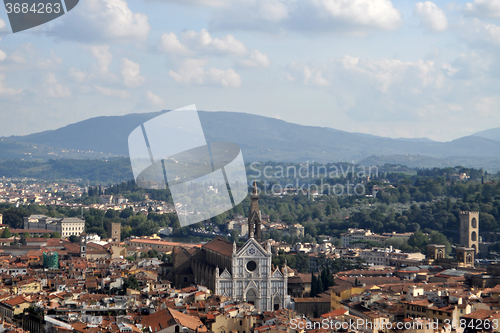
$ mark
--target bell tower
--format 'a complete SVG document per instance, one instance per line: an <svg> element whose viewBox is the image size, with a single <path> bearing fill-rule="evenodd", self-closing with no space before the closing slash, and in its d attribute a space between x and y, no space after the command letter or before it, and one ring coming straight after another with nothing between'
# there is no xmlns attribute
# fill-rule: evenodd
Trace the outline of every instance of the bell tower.
<svg viewBox="0 0 500 333"><path fill-rule="evenodd" d="M466 248L473 248L476 256L479 251L479 212L464 211L460 213L460 245Z"/></svg>
<svg viewBox="0 0 500 333"><path fill-rule="evenodd" d="M255 238L256 241L260 243L261 241L261 215L258 201L259 197L257 189L256 181L254 179L254 184L251 196L251 200L250 211L248 217L248 226L249 238Z"/></svg>
<svg viewBox="0 0 500 333"><path fill-rule="evenodd" d="M80 233L80 257L84 258L86 257L87 247L87 240L86 233L82 233L81 235Z"/></svg>

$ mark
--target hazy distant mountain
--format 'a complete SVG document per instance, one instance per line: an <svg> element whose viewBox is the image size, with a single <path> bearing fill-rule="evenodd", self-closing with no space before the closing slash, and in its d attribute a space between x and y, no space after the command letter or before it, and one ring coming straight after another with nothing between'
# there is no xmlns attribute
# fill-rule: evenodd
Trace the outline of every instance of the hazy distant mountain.
<svg viewBox="0 0 500 333"><path fill-rule="evenodd" d="M500 127L496 127L498 128L494 128L472 134L475 136L477 136L489 139L491 140L500 141Z"/></svg>
<svg viewBox="0 0 500 333"><path fill-rule="evenodd" d="M423 137L425 138L397 138L396 140L404 141L419 142L437 142L435 141L430 139ZM362 133L354 132L351 133L359 135L369 138L382 138L382 137L374 135Z"/></svg>
<svg viewBox="0 0 500 333"><path fill-rule="evenodd" d="M199 111L200 117L207 141L235 142L242 148L246 162L275 160L280 161L301 162L314 161L322 163L330 162L349 161L357 162L371 158L382 163L399 160L407 160L410 166L439 166L462 161L464 166L485 162L490 170L500 169L500 141L475 135L462 138L448 142L438 142L427 139L392 139L357 133L351 133L330 128L307 126L289 123L278 119L236 112L207 112ZM51 131L47 131L30 135L10 138L18 141L68 149L123 156L128 156L127 140L131 131L144 122L163 112L92 118ZM419 158L401 158L401 156L420 156Z"/></svg>
<svg viewBox="0 0 500 333"><path fill-rule="evenodd" d="M397 140L407 141L416 142L436 142L436 141L429 139L425 137L423 138L397 138Z"/></svg>
<svg viewBox="0 0 500 333"><path fill-rule="evenodd" d="M154 113L130 114L123 116L106 116L92 118L57 129L58 130L47 131L19 137L14 136L9 138L20 141L41 144L49 146L80 150L85 151L102 152L108 154L124 156L128 156L127 138L131 131L144 122L162 113L163 112L156 112Z"/></svg>

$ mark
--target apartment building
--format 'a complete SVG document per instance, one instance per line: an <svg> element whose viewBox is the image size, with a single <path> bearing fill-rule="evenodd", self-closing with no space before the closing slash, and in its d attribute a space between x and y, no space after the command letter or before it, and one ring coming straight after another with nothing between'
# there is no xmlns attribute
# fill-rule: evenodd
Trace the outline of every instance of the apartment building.
<svg viewBox="0 0 500 333"><path fill-rule="evenodd" d="M54 218L48 217L44 215L32 215L28 217L24 217L24 230L35 229L45 229L48 233L57 232L64 238L70 237L71 235L80 236L80 234L84 232L85 228L85 221L77 217L70 217Z"/></svg>
<svg viewBox="0 0 500 333"><path fill-rule="evenodd" d="M361 229L349 228L347 233L342 233L341 236L343 247L349 247L351 244L362 241L369 241L377 243L382 243L390 237L386 236L383 236L372 233L370 230Z"/></svg>
<svg viewBox="0 0 500 333"><path fill-rule="evenodd" d="M359 255L368 265L379 266L394 266L397 260L406 260L410 259L412 260L421 261L425 259L425 255L421 253L408 253L402 252L398 249L394 249L391 245L389 248L375 248L363 250L359 251Z"/></svg>

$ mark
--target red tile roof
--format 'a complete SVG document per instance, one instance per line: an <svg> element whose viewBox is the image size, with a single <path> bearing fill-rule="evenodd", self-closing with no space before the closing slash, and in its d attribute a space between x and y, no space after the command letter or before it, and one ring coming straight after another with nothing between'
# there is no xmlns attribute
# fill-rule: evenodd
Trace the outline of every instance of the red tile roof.
<svg viewBox="0 0 500 333"><path fill-rule="evenodd" d="M153 332L159 331L165 329L174 325L180 325L188 328L193 331L204 332L208 332L207 328L203 324L199 318L182 313L173 309L168 308L166 309L147 316L142 317L141 324L145 327L149 328L150 327Z"/></svg>
<svg viewBox="0 0 500 333"><path fill-rule="evenodd" d="M224 256L228 257L232 257L233 249L233 244L221 237L217 237L202 246L203 249L207 249L221 254Z"/></svg>

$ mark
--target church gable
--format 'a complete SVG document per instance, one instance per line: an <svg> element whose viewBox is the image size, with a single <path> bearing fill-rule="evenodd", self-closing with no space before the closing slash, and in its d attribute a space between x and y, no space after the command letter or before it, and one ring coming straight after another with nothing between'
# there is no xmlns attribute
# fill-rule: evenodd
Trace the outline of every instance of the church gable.
<svg viewBox="0 0 500 333"><path fill-rule="evenodd" d="M245 243L245 244L237 253L236 257L265 257L267 256L267 252L255 239L251 238Z"/></svg>
<svg viewBox="0 0 500 333"><path fill-rule="evenodd" d="M273 278L283 278L283 276L279 269L280 268L276 269L272 275Z"/></svg>
<svg viewBox="0 0 500 333"><path fill-rule="evenodd" d="M254 289L256 292L258 297L260 297L260 289L255 282L256 281L251 280L247 285L245 288L245 295L249 290Z"/></svg>
<svg viewBox="0 0 500 333"><path fill-rule="evenodd" d="M231 275L226 268L220 276L221 279L231 279Z"/></svg>

